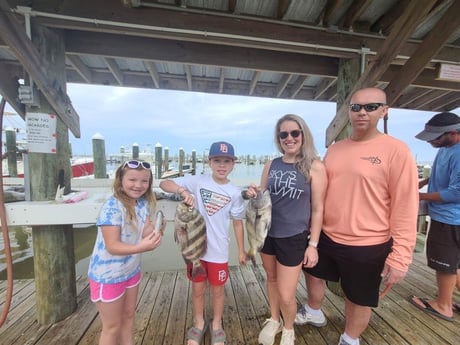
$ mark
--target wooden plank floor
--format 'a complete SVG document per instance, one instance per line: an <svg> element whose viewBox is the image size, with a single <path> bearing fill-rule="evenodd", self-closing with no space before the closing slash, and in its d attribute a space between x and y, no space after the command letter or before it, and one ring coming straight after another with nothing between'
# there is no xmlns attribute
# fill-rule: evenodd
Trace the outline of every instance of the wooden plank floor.
<svg viewBox="0 0 460 345"><path fill-rule="evenodd" d="M374 311L368 328L361 337L361 344L375 345L380 344L413 344L419 345L460 344L460 318L457 314L454 322L444 321L418 310L407 301L408 296L413 294L426 297L433 297L436 292L433 271L426 267L424 255L416 252L414 262L404 282L394 287ZM0 329L0 345L16 344L42 345L70 345L97 344L100 324L95 307L89 300L87 277L79 277L76 282L78 294L78 310L65 320L49 326L39 325L35 319L35 300L33 280L15 280L13 301L7 321ZM143 274L136 316L135 344L169 344L173 345L184 344L184 337L192 322L192 312L190 298L191 288L183 270ZM257 344L257 337L263 323L268 316L267 294L265 284L265 275L261 266L254 267L249 263L246 267L231 267L231 277L226 286L226 305L223 320L228 340L227 344ZM310 326L296 326L296 344L319 345L327 344L336 345L344 324L344 300L328 290L323 308L329 323L320 329ZM298 286L297 296L299 303L304 301L306 297L305 285L302 277ZM6 284L3 280L0 284L0 298L2 310L4 305ZM210 345L209 333L205 338L204 345ZM460 303L460 294L456 291L455 299ZM208 303L206 312L210 315L210 307ZM279 342L279 335L275 343Z"/></svg>

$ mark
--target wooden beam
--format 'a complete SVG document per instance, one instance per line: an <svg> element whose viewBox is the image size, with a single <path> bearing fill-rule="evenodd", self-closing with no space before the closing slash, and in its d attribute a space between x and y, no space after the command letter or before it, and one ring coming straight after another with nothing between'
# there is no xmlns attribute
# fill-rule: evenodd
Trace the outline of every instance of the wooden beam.
<svg viewBox="0 0 460 345"><path fill-rule="evenodd" d="M254 91L261 73L261 72L256 70L254 73L250 83L249 90L249 95L253 95Z"/></svg>
<svg viewBox="0 0 460 345"><path fill-rule="evenodd" d="M91 84L92 82L92 78L90 69L85 65L79 56L75 55L67 54L66 57L67 62L76 70L87 83Z"/></svg>
<svg viewBox="0 0 460 345"><path fill-rule="evenodd" d="M118 65L115 59L106 57L104 60L109 69L114 76L120 86L123 86L124 84L124 79L123 74Z"/></svg>
<svg viewBox="0 0 460 345"><path fill-rule="evenodd" d="M328 89L336 83L337 79L338 78L323 78L322 82L317 86L314 97L314 100L318 100Z"/></svg>
<svg viewBox="0 0 460 345"><path fill-rule="evenodd" d="M187 86L189 91L192 91L193 89L192 76L191 67L189 64L185 64L187 65L184 65L184 69L185 75L187 82Z"/></svg>
<svg viewBox="0 0 460 345"><path fill-rule="evenodd" d="M0 0L0 35L34 81L38 86L43 95L48 101L56 113L76 137L80 138L80 126L79 117L72 105L70 99L58 82L49 78L47 71L48 62L41 57L36 48L27 36L24 29L13 14L6 0Z"/></svg>
<svg viewBox="0 0 460 345"><path fill-rule="evenodd" d="M355 22L361 15L369 6L372 2L372 0L355 0L348 9L344 19L344 22L343 27L348 29L353 27Z"/></svg>
<svg viewBox="0 0 460 345"><path fill-rule="evenodd" d="M455 1L452 5L437 22L417 49L412 56L404 65L399 72L398 77L391 80L389 84L385 89L387 96L387 102L391 107L395 101L402 93L407 86L411 84L424 69L425 67L438 52L451 36L455 32L460 28L460 1Z"/></svg>
<svg viewBox="0 0 460 345"><path fill-rule="evenodd" d="M296 53L281 52L243 47L235 47L219 45L140 37L123 36L124 47L129 45L130 49L123 49L119 44L121 37L117 35L101 33L93 33L74 31L66 31L66 47L69 53L75 54L96 55L114 58L127 58L160 61L165 61L198 65L212 65L222 67L229 67L251 69L265 69L280 73L289 73L336 77L338 69L338 62L336 58L321 56L315 56Z"/></svg>
<svg viewBox="0 0 460 345"><path fill-rule="evenodd" d="M294 99L299 92L303 86L305 81L307 78L307 76L305 76L299 75L294 83L291 88L291 94L290 98L293 99Z"/></svg>
<svg viewBox="0 0 460 345"><path fill-rule="evenodd" d="M223 92L224 87L225 73L225 68L220 68L219 85L219 93L222 94Z"/></svg>
<svg viewBox="0 0 460 345"><path fill-rule="evenodd" d="M154 63L155 62L147 61L143 61L144 65L148 71L155 87L156 89L160 88L160 77L157 69Z"/></svg>
<svg viewBox="0 0 460 345"><path fill-rule="evenodd" d="M330 145L348 123L348 105L353 92L363 87L374 86L389 66L394 58L400 51L405 41L409 38L420 22L425 17L432 7L436 0L421 0L411 2L399 19L391 33L382 45L376 59L370 63L364 72L360 77L347 97L340 107L338 112L326 130L326 146Z"/></svg>
<svg viewBox="0 0 460 345"><path fill-rule="evenodd" d="M8 103L16 112L19 115L25 120L25 105L18 101L19 97L18 95L19 83L17 79L11 76L9 66L1 61L0 64L0 93L5 99Z"/></svg>
<svg viewBox="0 0 460 345"><path fill-rule="evenodd" d="M281 78L277 86L276 91L276 97L279 98L283 93L287 86L289 82L292 77L292 74L284 74Z"/></svg>

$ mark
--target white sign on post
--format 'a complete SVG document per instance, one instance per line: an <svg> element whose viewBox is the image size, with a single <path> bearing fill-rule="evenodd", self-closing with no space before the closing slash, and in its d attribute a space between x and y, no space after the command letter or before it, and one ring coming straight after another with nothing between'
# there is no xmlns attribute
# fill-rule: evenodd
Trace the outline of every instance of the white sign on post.
<svg viewBox="0 0 460 345"><path fill-rule="evenodd" d="M28 147L28 152L41 153L56 153L56 131L57 119L56 115L43 113L26 113L26 128Z"/></svg>

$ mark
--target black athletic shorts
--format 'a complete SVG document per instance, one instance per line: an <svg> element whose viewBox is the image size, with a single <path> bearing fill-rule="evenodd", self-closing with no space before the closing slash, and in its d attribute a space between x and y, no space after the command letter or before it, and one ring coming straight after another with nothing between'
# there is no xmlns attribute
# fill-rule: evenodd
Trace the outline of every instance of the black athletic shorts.
<svg viewBox="0 0 460 345"><path fill-rule="evenodd" d="M391 250L392 244L392 239L382 244L367 246L350 246L337 243L333 241L322 232L318 246L319 262L314 268L302 268L308 273L316 277L326 280L340 282L343 291L347 298L355 304L362 306L377 307L379 298L379 291L381 280L381 274L387 257Z"/></svg>
<svg viewBox="0 0 460 345"><path fill-rule="evenodd" d="M430 228L427 239L426 248L427 263L429 267L434 269L434 270L450 274L456 274L457 269L460 268L460 226L456 225L451 225L439 222L431 219Z"/></svg>
<svg viewBox="0 0 460 345"><path fill-rule="evenodd" d="M278 262L285 266L296 266L302 263L308 243L309 232L306 231L300 234L285 238L276 238L267 236L265 240L264 245L261 250L262 253L275 256Z"/></svg>

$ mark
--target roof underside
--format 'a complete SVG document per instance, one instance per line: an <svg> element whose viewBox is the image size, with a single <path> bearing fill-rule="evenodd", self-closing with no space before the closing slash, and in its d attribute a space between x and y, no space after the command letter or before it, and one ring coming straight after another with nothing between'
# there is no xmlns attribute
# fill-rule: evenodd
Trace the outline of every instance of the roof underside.
<svg viewBox="0 0 460 345"><path fill-rule="evenodd" d="M194 91L224 94L321 101L338 101L337 82L340 64L348 60L360 61L362 68L362 78L356 82L356 87L375 86L386 89L391 107L431 111L449 111L460 106L460 78L456 69L460 67L460 0L321 0L315 1L293 0L162 0L155 1L119 0L110 2L89 0L72 1L68 0L28 1L0 0L1 8L11 11L24 28L26 20L25 12L29 13L33 24L62 31L65 43L66 82L146 88ZM29 70L12 31L2 25L0 16L0 72L9 77L0 79L0 92L19 114L24 114L24 106L18 99L17 84ZM449 78L439 78L440 65L453 69ZM17 8L19 4L30 8Z"/></svg>

